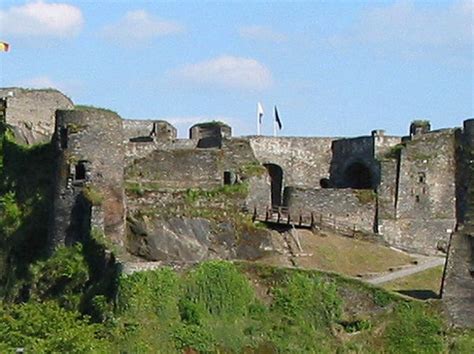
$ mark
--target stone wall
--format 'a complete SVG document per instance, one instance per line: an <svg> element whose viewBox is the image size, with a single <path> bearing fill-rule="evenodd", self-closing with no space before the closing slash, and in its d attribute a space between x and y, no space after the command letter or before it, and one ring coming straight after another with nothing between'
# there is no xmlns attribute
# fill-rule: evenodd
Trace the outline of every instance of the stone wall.
<svg viewBox="0 0 474 354"><path fill-rule="evenodd" d="M160 141L156 140L146 141L136 141L132 142L128 140L125 144L125 166L129 166L135 160L143 158L147 156L152 152L156 150L165 150L169 151L174 150L180 150L184 149L187 150L196 148L197 143L195 140L185 139L176 139L172 141Z"/></svg>
<svg viewBox="0 0 474 354"><path fill-rule="evenodd" d="M441 250L445 251L448 240L456 225L456 151L455 130L449 129L440 131L435 131L425 134L416 135L414 139L405 141L405 145L400 151L399 158L392 161L388 160L383 162L382 181L379 198L380 203L379 224L379 231L388 243L403 249L429 254L433 254Z"/></svg>
<svg viewBox="0 0 474 354"><path fill-rule="evenodd" d="M53 213L50 240L53 247L65 243L75 242L83 231L74 227L78 216L89 213L81 222L85 223L90 222L90 204L99 204L103 212L103 228L106 235L118 244L123 244L125 212L123 187L124 183L123 175L124 155L121 117L112 112L99 109L86 109L84 110L59 110L56 114L56 126L54 140L54 145L58 155L56 170L56 177L53 204Z"/></svg>
<svg viewBox="0 0 474 354"><path fill-rule="evenodd" d="M456 151L455 130L442 130L414 136L413 140L405 140L404 147L400 150L398 160L396 155L382 162L383 169L382 176L382 181L379 191L379 231L390 244L404 249L431 254L435 253L440 249L446 250L446 246L449 235L453 232L456 224Z"/></svg>
<svg viewBox="0 0 474 354"><path fill-rule="evenodd" d="M380 178L379 165L375 158L373 136L343 139L333 141L332 146L332 157L330 171L330 179L333 186L340 188L347 188L358 184L350 172L351 167L355 166L355 164L359 164L368 169L370 176L370 180L365 187L370 187L375 188L378 183Z"/></svg>
<svg viewBox="0 0 474 354"><path fill-rule="evenodd" d="M152 182L161 188L212 188L223 184L223 172L219 165L220 155L218 150L212 149L194 150L196 149L180 150L156 150L150 153L147 157L136 160L125 169L126 180L137 181L148 183Z"/></svg>
<svg viewBox="0 0 474 354"><path fill-rule="evenodd" d="M314 213L316 221L321 219L326 223L336 224L340 228L352 229L372 233L374 229L374 223L376 211L375 202L375 196L371 190L333 189L307 189L299 187L285 187L285 204L289 209L290 213L296 215L301 214Z"/></svg>
<svg viewBox="0 0 474 354"><path fill-rule="evenodd" d="M193 125L190 129L190 139L197 140L197 148L220 148L222 144L222 139L230 138L232 136L232 132L231 127L224 123L220 122L209 122L205 123L200 123Z"/></svg>
<svg viewBox="0 0 474 354"><path fill-rule="evenodd" d="M332 158L331 145L335 138L306 138L253 136L248 138L256 158L261 164L275 164L281 167L284 173L283 178L284 186L307 186L313 188L320 188L321 179L329 178L329 172Z"/></svg>
<svg viewBox="0 0 474 354"><path fill-rule="evenodd" d="M59 109L72 109L74 106L73 102L59 91L52 89L38 89L6 88L0 88L0 97L6 98L6 112L5 117L6 123L12 126L15 134L15 138L21 143L30 144L49 141L54 131L55 121L55 111Z"/></svg>
<svg viewBox="0 0 474 354"><path fill-rule="evenodd" d="M138 142L143 141L151 141L166 142L173 141L177 136L177 132L176 128L166 121L158 120L131 120L127 119L122 121L124 141L125 144L130 141L134 141Z"/></svg>
<svg viewBox="0 0 474 354"><path fill-rule="evenodd" d="M460 141L460 157L459 161L464 173L460 175L463 180L458 180L458 186L463 193L463 202L462 207L464 208L461 221L463 224L458 227L458 231L452 235L449 246L447 260L444 272L442 290L441 294L446 311L452 324L462 327L470 328L474 328L474 201L473 197L474 185L474 142L474 119L464 121L464 127Z"/></svg>
<svg viewBox="0 0 474 354"><path fill-rule="evenodd" d="M385 135L384 131L377 130L372 132L373 141L374 147L374 153L375 157L380 158L389 153L392 148L397 145L401 143L402 138L398 136L389 136Z"/></svg>

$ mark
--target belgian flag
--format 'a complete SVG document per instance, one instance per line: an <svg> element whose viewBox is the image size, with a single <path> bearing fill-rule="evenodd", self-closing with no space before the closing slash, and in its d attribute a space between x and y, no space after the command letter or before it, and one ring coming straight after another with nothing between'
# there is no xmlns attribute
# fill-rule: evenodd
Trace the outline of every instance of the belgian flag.
<svg viewBox="0 0 474 354"><path fill-rule="evenodd" d="M0 41L0 51L8 52L10 47L10 45L8 43Z"/></svg>

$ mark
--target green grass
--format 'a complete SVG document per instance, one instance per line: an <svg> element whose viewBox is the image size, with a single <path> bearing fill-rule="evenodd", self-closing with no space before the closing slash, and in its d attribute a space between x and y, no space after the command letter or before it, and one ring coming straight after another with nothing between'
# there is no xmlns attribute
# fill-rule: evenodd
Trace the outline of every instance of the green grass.
<svg viewBox="0 0 474 354"><path fill-rule="evenodd" d="M293 231L297 233L301 245L304 252L308 255L304 257L297 257L295 261L298 267L309 269L317 269L339 273L354 276L377 272L386 271L390 268L410 264L414 259L406 254L375 243L346 237L325 231L325 236L320 235L307 230L300 230ZM262 262L268 262L264 258Z"/></svg>
<svg viewBox="0 0 474 354"><path fill-rule="evenodd" d="M354 195L355 195L361 204L369 204L375 202L376 198L377 195L375 191L367 189L359 189L357 190L353 190Z"/></svg>
<svg viewBox="0 0 474 354"><path fill-rule="evenodd" d="M116 114L118 115L118 113L112 110L104 108L92 106L93 105L75 105L74 108L76 110L84 111L89 110L99 110L104 112Z"/></svg>
<svg viewBox="0 0 474 354"><path fill-rule="evenodd" d="M431 291L439 296L443 272L443 266L439 266L406 277L400 278L391 282L385 283L383 286L386 290L399 291L416 290Z"/></svg>

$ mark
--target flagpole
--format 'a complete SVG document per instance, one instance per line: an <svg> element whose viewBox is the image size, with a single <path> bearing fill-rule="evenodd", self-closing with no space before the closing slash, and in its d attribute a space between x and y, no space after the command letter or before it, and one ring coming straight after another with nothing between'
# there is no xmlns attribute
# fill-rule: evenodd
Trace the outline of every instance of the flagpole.
<svg viewBox="0 0 474 354"><path fill-rule="evenodd" d="M276 137L277 135L277 120L276 105L274 108L273 126L273 136Z"/></svg>
<svg viewBox="0 0 474 354"><path fill-rule="evenodd" d="M258 105L257 103L257 106L256 120L257 126L257 134L259 137L260 133L260 111Z"/></svg>

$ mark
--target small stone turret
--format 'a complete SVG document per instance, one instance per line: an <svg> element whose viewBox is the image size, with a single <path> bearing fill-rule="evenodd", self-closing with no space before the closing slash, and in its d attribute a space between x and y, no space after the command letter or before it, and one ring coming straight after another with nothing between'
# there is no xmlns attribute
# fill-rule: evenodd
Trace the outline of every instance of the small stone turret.
<svg viewBox="0 0 474 354"><path fill-rule="evenodd" d="M231 127L224 123L220 122L210 122L206 123L200 123L196 124L190 128L190 139L198 140L197 148L213 148L215 147L220 148L222 145L222 139L232 137L232 132Z"/></svg>
<svg viewBox="0 0 474 354"><path fill-rule="evenodd" d="M414 137L423 134L428 133L431 129L431 125L429 121L425 120L414 120L410 125L410 137Z"/></svg>
<svg viewBox="0 0 474 354"><path fill-rule="evenodd" d="M122 125L122 120L115 112L93 108L77 110L57 110L56 115L56 126L53 142L57 155L56 171L52 218L50 232L50 243L53 248L63 244L71 244L81 239L93 226L103 230L108 237L118 244L123 243L125 213L124 202L123 177L124 155Z"/></svg>

